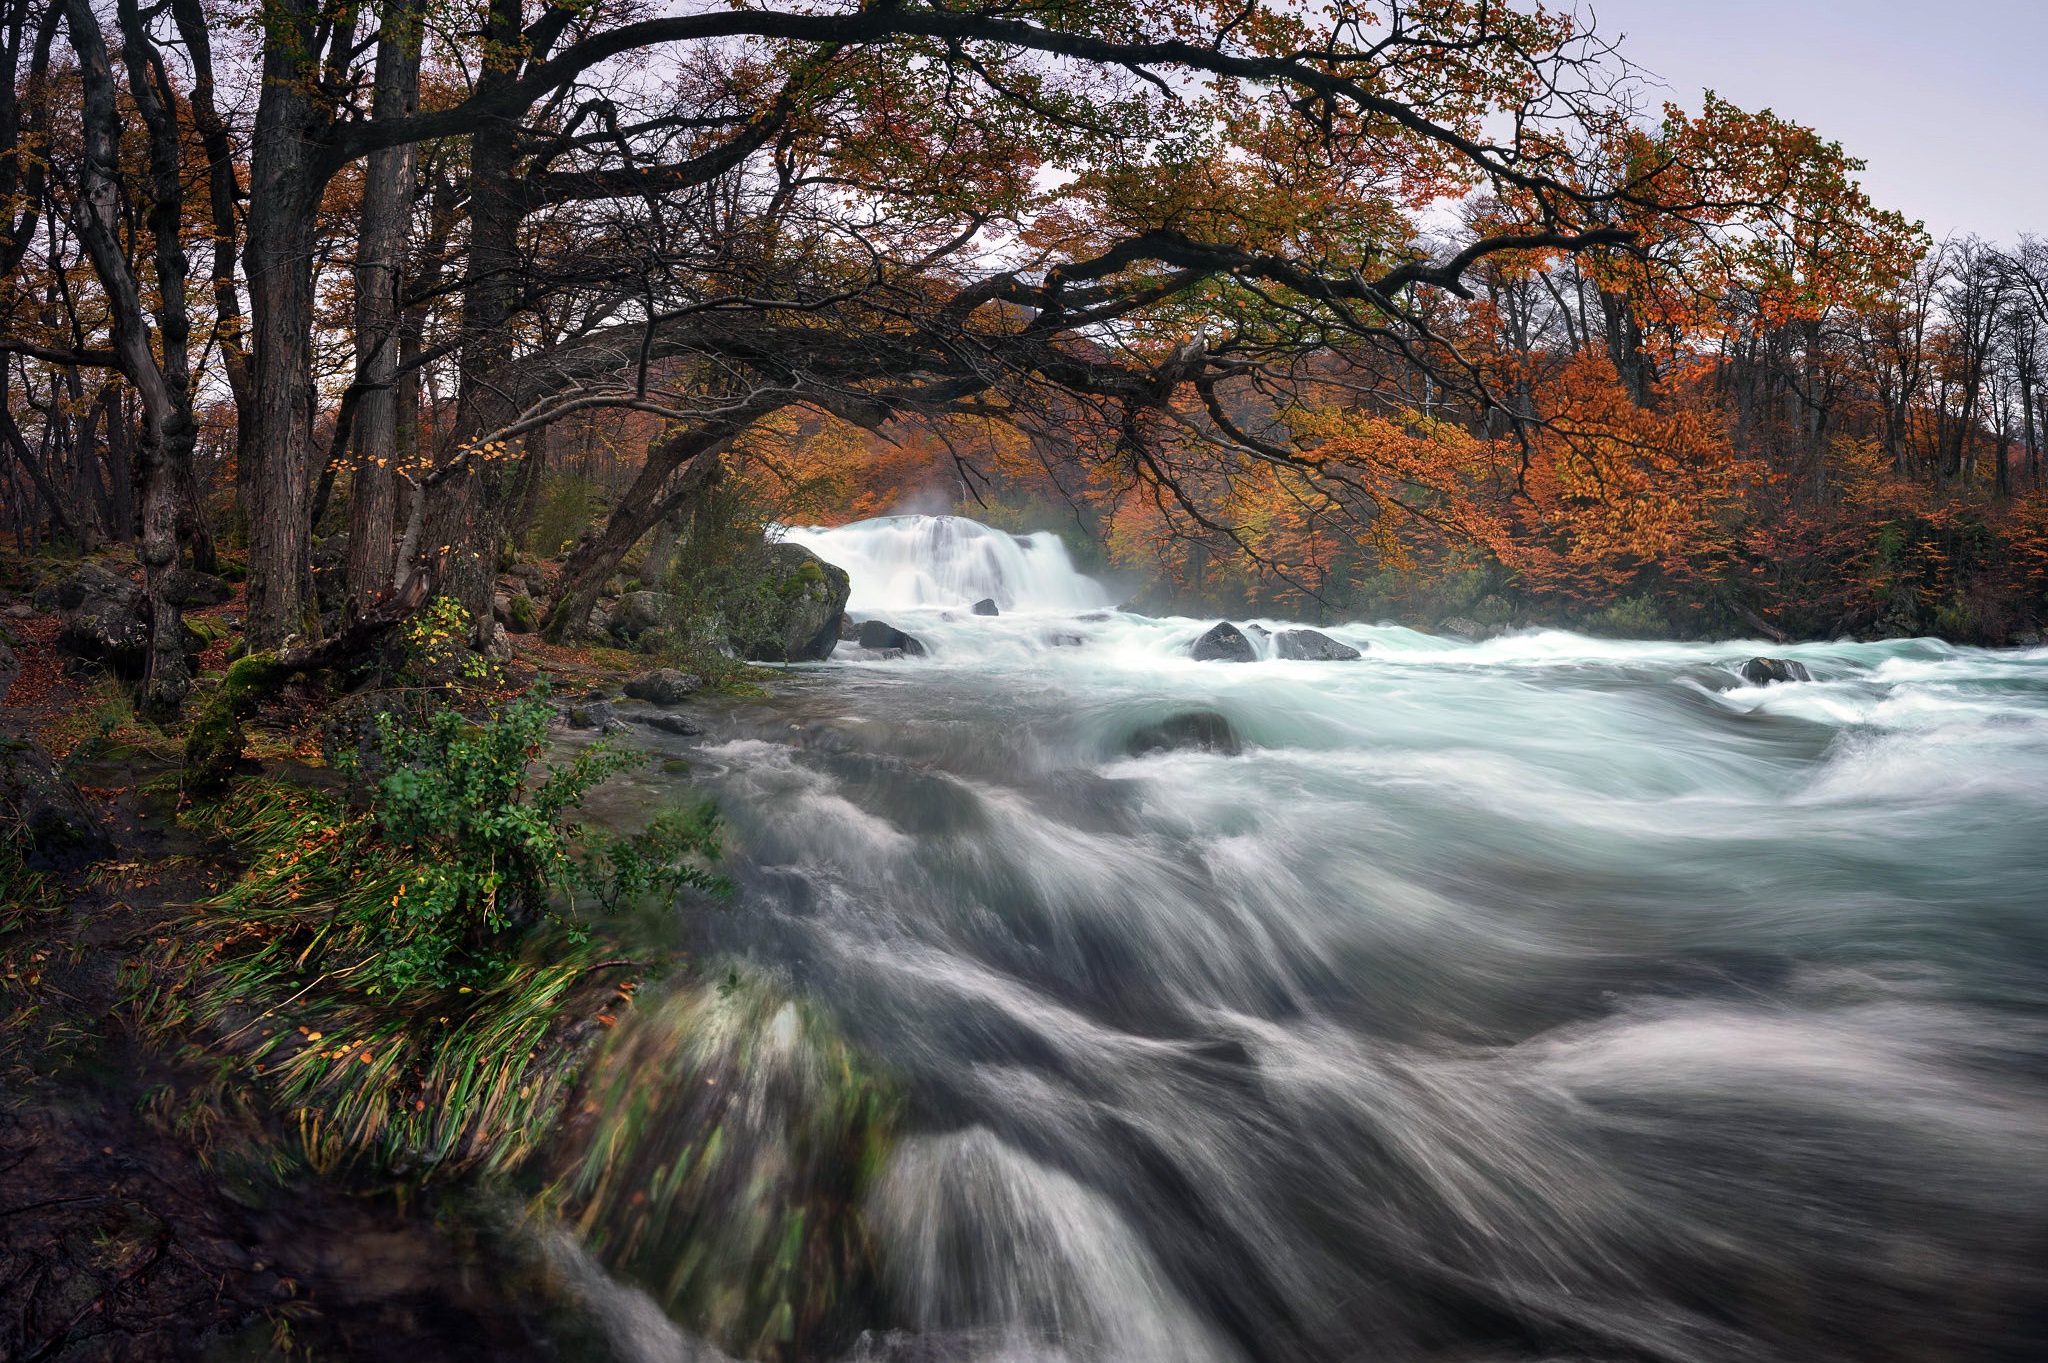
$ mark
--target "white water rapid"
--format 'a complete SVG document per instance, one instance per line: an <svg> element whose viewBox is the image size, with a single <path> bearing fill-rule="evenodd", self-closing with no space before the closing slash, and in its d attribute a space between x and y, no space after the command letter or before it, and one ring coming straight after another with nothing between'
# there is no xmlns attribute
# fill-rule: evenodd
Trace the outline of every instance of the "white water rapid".
<svg viewBox="0 0 2048 1363"><path fill-rule="evenodd" d="M2048 650L1989 652L1924 640L1796 645L1625 642L1543 631L1475 644L1364 622L1323 627L1364 656L1351 662L1281 662L1254 630L1257 662L1194 662L1186 649L1213 621L1122 614L1048 534L1022 540L958 519L901 517L788 536L851 571L854 616L883 619L925 644L921 658L843 650L686 750L729 819L740 899L708 926L705 950L746 958L811 997L906 1084L908 1129L869 1195L893 1335L863 1344L861 1358L1112 1363L1476 1360L2040 1360L2048 1344ZM1197 710L1222 716L1239 748L1145 750L1144 729ZM1759 652L1802 661L1813 680L1754 687L1736 669Z"/></svg>

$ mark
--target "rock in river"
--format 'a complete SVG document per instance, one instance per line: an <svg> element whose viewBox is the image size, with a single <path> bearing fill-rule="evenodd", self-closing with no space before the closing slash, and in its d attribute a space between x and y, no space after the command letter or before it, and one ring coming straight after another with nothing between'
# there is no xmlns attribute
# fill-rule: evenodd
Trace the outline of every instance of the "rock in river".
<svg viewBox="0 0 2048 1363"><path fill-rule="evenodd" d="M1200 750L1230 756L1239 755L1241 742L1227 717L1215 711L1188 711L1139 729L1126 740L1124 751L1131 756L1144 756L1152 753L1183 750Z"/></svg>
<svg viewBox="0 0 2048 1363"><path fill-rule="evenodd" d="M1801 663L1795 660L1760 657L1749 658L1739 669L1742 677L1751 684L1760 686L1775 683L1813 680L1811 675Z"/></svg>
<svg viewBox="0 0 2048 1363"><path fill-rule="evenodd" d="M658 668L631 678L624 685L625 696L661 705L673 705L681 702L701 688L701 679L694 675L672 668Z"/></svg>
<svg viewBox="0 0 2048 1363"><path fill-rule="evenodd" d="M874 651L891 651L910 656L923 656L927 651L920 640L880 620L868 620L859 625L855 640L859 647Z"/></svg>
<svg viewBox="0 0 2048 1363"><path fill-rule="evenodd" d="M1202 635L1191 648L1189 656L1198 661L1250 662L1256 660L1257 655L1249 639L1230 622L1221 622Z"/></svg>
<svg viewBox="0 0 2048 1363"><path fill-rule="evenodd" d="M1288 660L1323 661L1355 660L1362 656L1358 649L1338 642L1316 630L1308 629L1283 630L1275 636L1275 651L1278 658Z"/></svg>

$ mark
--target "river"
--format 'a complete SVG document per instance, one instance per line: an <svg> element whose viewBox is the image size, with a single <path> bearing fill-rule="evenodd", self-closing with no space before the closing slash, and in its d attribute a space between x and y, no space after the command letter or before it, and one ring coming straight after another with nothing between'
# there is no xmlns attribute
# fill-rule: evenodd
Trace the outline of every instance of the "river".
<svg viewBox="0 0 2048 1363"><path fill-rule="evenodd" d="M2048 1341L2048 650L1987 652L1920 640L1787 646L1813 680L1755 687L1736 671L1762 644L1629 642L1536 631L1473 644L1388 625L1325 626L1357 661L1193 662L1186 649L1213 621L1127 615L1045 535L1019 539L957 519L906 517L788 535L853 573L852 616L884 619L923 642L921 658L843 648L832 663L794 671L781 699L684 750L729 819L740 895L705 943L789 982L902 1079L909 1112L866 1208L898 1326L892 1356L953 1360L1253 1363L1284 1360L2040 1360ZM1134 734L1192 710L1223 715L1240 749L1132 752Z"/></svg>

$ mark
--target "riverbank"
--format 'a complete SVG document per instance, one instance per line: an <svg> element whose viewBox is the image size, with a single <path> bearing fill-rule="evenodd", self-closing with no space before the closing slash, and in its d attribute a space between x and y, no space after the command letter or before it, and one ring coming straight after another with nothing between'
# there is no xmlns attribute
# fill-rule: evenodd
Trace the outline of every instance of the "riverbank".
<svg viewBox="0 0 2048 1363"><path fill-rule="evenodd" d="M120 686L56 648L57 620L23 608L11 616L1 709L12 861L0 899L0 1357L47 1360L318 1356L364 1360L561 1358L582 1337L587 1357L609 1353L541 1256L472 1179L423 1180L385 1167L324 1167L304 1115L331 1110L344 1094L309 1093L297 1104L262 1072L279 1061L250 1052L244 1021L260 1000L216 997L221 981L195 958L219 945L219 920L199 911L276 854L182 795L179 739L136 721ZM249 724L251 768L237 788L328 798L345 780L328 762L333 698L300 691L278 696ZM550 648L529 635L476 705L499 705L546 674L573 687L611 692L644 658ZM553 1003L546 1028L581 1031L548 1058L569 1067L660 961L603 973ZM225 662L225 636L199 664L217 674ZM202 625L234 608L233 600L196 614Z"/></svg>

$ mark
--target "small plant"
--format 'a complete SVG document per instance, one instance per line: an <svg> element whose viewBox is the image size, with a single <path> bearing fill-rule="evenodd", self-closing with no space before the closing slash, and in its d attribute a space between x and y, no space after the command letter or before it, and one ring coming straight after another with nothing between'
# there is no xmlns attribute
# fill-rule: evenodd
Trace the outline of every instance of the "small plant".
<svg viewBox="0 0 2048 1363"><path fill-rule="evenodd" d="M513 931L550 918L580 936L583 927L573 916L578 890L608 910L655 893L690 888L721 894L726 884L701 865L718 855L717 819L708 806L660 816L644 832L626 837L591 834L568 817L593 787L636 759L607 743L596 743L562 766L530 770L546 746L552 707L530 697L480 721L443 707L414 724L381 713L376 720L375 755L383 767L366 813L347 814L325 799L298 795L290 824L264 839L264 853L217 905L220 912L268 915L322 902L332 906L297 957L344 971L353 988L375 995L477 984L504 968Z"/></svg>
<svg viewBox="0 0 2048 1363"><path fill-rule="evenodd" d="M454 598L438 595L428 600L400 629L398 639L402 658L401 671L410 680L431 682L457 677L473 683L488 680L494 672L491 663L468 648L473 633L470 613Z"/></svg>
<svg viewBox="0 0 2048 1363"><path fill-rule="evenodd" d="M542 764L553 707L533 696L477 719L443 707L414 722L381 715L371 726L375 772L362 809L328 792L248 780L189 818L232 838L252 861L234 886L200 907L190 930L170 945L142 1004L156 1024L206 1034L243 1058L296 1128L302 1155L316 1171L368 1162L386 1172L424 1179L513 1168L539 1147L567 1099L589 1031L567 1025L585 1017L607 1026L634 986L606 982L648 964L619 959L617 934L598 935L592 916L686 888L718 896L730 887L708 867L719 856L718 821L709 803L662 814L630 837L593 832L571 818L593 787L635 759L600 741L561 765Z"/></svg>

